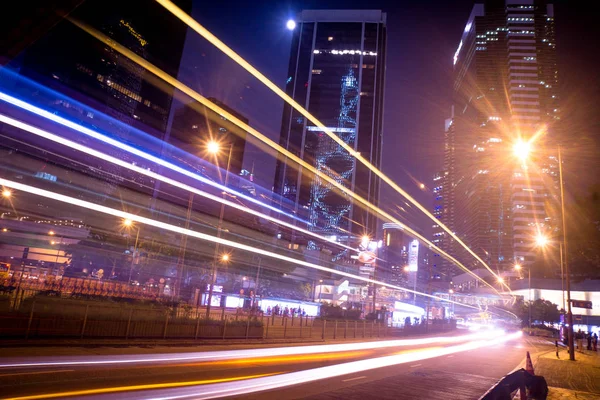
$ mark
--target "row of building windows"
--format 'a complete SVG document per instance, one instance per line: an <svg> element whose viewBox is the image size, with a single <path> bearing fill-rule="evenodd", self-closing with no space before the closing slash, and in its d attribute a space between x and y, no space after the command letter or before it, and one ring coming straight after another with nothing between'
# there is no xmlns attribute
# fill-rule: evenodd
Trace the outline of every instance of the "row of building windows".
<svg viewBox="0 0 600 400"><path fill-rule="evenodd" d="M335 49L331 50L322 50L316 49L312 52L315 54L323 54L344 55L361 55L372 56L377 56L377 53L372 51L350 50L349 49L339 50Z"/></svg>
<svg viewBox="0 0 600 400"><path fill-rule="evenodd" d="M135 93L132 91L123 86L108 79L105 79L103 75L98 74L97 76L97 80L101 82L106 83L106 85L119 92L139 102L142 102L142 98L139 94Z"/></svg>
<svg viewBox="0 0 600 400"><path fill-rule="evenodd" d="M526 30L523 30L519 31L510 31L509 30L508 35L533 35L536 33L533 31Z"/></svg>
<svg viewBox="0 0 600 400"><path fill-rule="evenodd" d="M162 113L166 113L165 109L157 105L152 103L146 99L144 101L140 95L121 85L106 78L102 74L97 74L96 78L99 82L104 83L111 88L124 95L157 111ZM80 68L78 67L82 72L86 72L84 67Z"/></svg>

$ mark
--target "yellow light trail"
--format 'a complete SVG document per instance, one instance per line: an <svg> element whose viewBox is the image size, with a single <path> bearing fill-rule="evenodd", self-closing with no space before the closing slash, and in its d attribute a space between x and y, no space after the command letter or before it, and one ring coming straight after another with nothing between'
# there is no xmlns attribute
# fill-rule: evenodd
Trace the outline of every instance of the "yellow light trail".
<svg viewBox="0 0 600 400"><path fill-rule="evenodd" d="M359 152L355 150L346 143L303 107L244 59L209 31L169 0L155 0L174 15L237 63L299 112L316 126L322 129L322 131L375 174L414 205L428 217L443 229L455 240L468 251L468 252L497 278L500 277L449 228L440 221L416 200L389 178L367 160L362 157ZM510 287L505 283L503 285L510 291Z"/></svg>
<svg viewBox="0 0 600 400"><path fill-rule="evenodd" d="M456 259L424 237L389 214L325 174L319 171L311 165L276 143L229 112L213 103L192 89L149 62L102 33L68 16L68 20L103 43L109 46L145 69L151 72L161 79L207 107L213 111L221 115L245 131L249 133L270 147L276 150L314 174L331 184L363 205L389 220L402 226L405 230L449 260L500 295L496 288L474 273ZM497 276L493 271L492 275Z"/></svg>
<svg viewBox="0 0 600 400"><path fill-rule="evenodd" d="M211 384L252 379L276 375L276 373L268 373L266 374L260 374L227 378L180 382L175 382L152 384L137 385L113 387L62 392L25 396L8 398L5 400L34 400L58 398L78 396L84 396L134 391L157 389L162 389Z"/></svg>
<svg viewBox="0 0 600 400"><path fill-rule="evenodd" d="M441 301L455 304L475 309L479 308L436 296L411 290L403 287L387 284L383 282L356 275L289 257L265 250L218 237L202 233L123 211L68 196L36 187L8 180L0 177L0 184L13 189L69 204L83 208L114 216L121 219L126 219L143 224L189 236L245 251L266 256L310 268L378 285L384 286L427 297Z"/></svg>
<svg viewBox="0 0 600 400"><path fill-rule="evenodd" d="M234 360L214 361L205 362L174 365L170 365L169 368L176 367L203 366L217 366L221 365L226 366L239 366L259 364L263 365L274 364L297 363L301 363L318 361L322 361L360 357L374 353L371 351L347 351L349 352L337 353L325 353L304 355L284 356L278 356L258 358L246 358ZM158 365L151 365L147 366L141 366L135 368L164 368L164 366Z"/></svg>

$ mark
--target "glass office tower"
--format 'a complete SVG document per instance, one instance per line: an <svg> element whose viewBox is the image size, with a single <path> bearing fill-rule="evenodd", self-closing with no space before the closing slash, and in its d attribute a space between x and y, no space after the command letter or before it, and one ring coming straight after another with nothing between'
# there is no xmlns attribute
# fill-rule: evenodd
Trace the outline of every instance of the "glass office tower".
<svg viewBox="0 0 600 400"><path fill-rule="evenodd" d="M287 93L366 159L379 168L381 163L381 154L383 123L383 101L385 74L386 14L378 10L305 10L298 17L293 40L286 89ZM279 157L273 191L295 202L298 214L305 216L310 223L309 229L349 243L366 234L374 237L378 219L330 184L284 157ZM287 104L283 114L280 145L312 165L318 170L375 204L379 201L379 179L312 123Z"/></svg>

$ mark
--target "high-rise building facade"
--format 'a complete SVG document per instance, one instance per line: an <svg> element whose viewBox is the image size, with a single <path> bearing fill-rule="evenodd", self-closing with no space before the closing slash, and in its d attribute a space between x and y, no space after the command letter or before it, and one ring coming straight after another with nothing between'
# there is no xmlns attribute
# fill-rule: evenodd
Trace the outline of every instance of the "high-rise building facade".
<svg viewBox="0 0 600 400"><path fill-rule="evenodd" d="M443 177L443 192L449 197L439 218L491 267L497 269L509 268L518 263L534 261L537 253L534 247L536 233L554 229L556 224L549 210L551 203L555 200L553 190L557 166L554 155L547 153L534 164L530 163L526 165L512 153L516 143L536 138L536 146L541 149L546 141L556 140L556 122L559 118L555 50L553 5L544 0L490 0L474 6L453 59L454 69L454 88L453 111L450 126L446 123L446 155L451 149L451 156L445 158ZM459 258L469 267L476 268L478 263L471 255L458 252L459 247L451 240Z"/></svg>
<svg viewBox="0 0 600 400"><path fill-rule="evenodd" d="M453 116L445 121L444 138L444 169L433 176L433 192L434 204L433 215L441 222L447 226L454 232L455 228L454 211L455 213L455 195L454 186L450 180L454 175L455 153L455 135L454 130L455 128ZM433 252L430 260L431 264L431 272L432 278L444 281L451 281L453 268L453 264L437 252ZM445 252L449 254L455 254L455 240L438 224L433 224L432 229L432 243Z"/></svg>
<svg viewBox="0 0 600 400"><path fill-rule="evenodd" d="M386 14L378 10L305 10L297 17L297 25L293 38L286 92L369 162L379 168L381 164L384 84L385 78ZM274 191L295 202L298 212L307 216L312 231L335 236L341 241L350 242L364 235L375 236L378 218L357 205L346 195L284 157L280 157L277 163ZM287 104L283 114L280 145L314 166L318 170L375 204L379 201L379 179L318 128Z"/></svg>
<svg viewBox="0 0 600 400"><path fill-rule="evenodd" d="M157 3L141 1L91 0L82 3L69 14L69 18L60 21L42 37L26 48L12 64L19 73L45 86L65 94L125 123L145 129L150 128L148 132L161 138L166 133L173 94L173 89L145 69L77 26L74 22L83 24L109 38L173 76L177 76L184 45L187 27ZM191 11L191 0L176 0L177 5L187 12Z"/></svg>

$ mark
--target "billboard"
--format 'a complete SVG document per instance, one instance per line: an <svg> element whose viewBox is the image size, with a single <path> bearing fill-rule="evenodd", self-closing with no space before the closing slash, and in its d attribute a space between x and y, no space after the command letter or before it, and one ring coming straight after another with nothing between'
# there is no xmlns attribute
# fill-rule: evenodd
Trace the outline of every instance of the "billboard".
<svg viewBox="0 0 600 400"><path fill-rule="evenodd" d="M408 265L409 269L407 269L411 272L415 272L418 271L418 254L419 244L418 240L414 239L410 244L408 254Z"/></svg>

